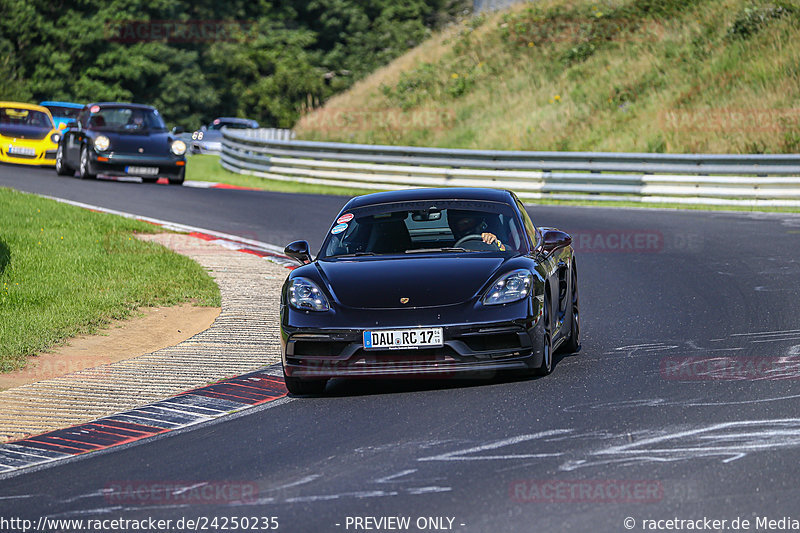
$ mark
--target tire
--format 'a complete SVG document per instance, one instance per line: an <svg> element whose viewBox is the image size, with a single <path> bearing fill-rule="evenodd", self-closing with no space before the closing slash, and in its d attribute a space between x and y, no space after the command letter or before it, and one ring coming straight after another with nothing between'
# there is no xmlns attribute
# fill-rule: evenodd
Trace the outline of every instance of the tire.
<svg viewBox="0 0 800 533"><path fill-rule="evenodd" d="M74 170L66 164L63 160L63 146L59 143L57 150L55 166L55 169L58 175L65 176L74 175Z"/></svg>
<svg viewBox="0 0 800 533"><path fill-rule="evenodd" d="M580 325L579 298L577 269L573 263L572 274L572 291L570 309L570 335L567 341L560 347L560 351L564 353L576 353L580 348Z"/></svg>
<svg viewBox="0 0 800 533"><path fill-rule="evenodd" d="M543 314L542 319L543 325L542 356L542 362L536 373L537 375L544 376L548 375L552 372L553 366L552 331L550 322L551 318L550 299L545 287L545 291L543 306Z"/></svg>
<svg viewBox="0 0 800 533"><path fill-rule="evenodd" d="M88 149L85 145L81 148L80 157L80 163L78 171L80 179L95 179L97 174L92 172L91 163L89 160Z"/></svg>
<svg viewBox="0 0 800 533"><path fill-rule="evenodd" d="M288 392L294 395L318 395L323 393L327 384L327 379L311 380L303 380L283 375Z"/></svg>
<svg viewBox="0 0 800 533"><path fill-rule="evenodd" d="M181 169L181 171L178 177L174 178L169 178L169 184L172 185L176 185L180 186L183 184L185 175L185 169Z"/></svg>

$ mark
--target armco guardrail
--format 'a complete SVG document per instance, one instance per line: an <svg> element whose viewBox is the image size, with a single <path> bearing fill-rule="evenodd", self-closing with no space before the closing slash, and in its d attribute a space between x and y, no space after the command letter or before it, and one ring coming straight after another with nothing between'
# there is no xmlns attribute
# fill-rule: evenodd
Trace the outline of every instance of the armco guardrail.
<svg viewBox="0 0 800 533"><path fill-rule="evenodd" d="M272 140L262 138L258 130L224 130L221 164L230 171L280 180L386 190L425 186L481 186L512 189L522 198L729 205L800 206L800 155L649 154L645 153L539 152L471 150Z"/></svg>

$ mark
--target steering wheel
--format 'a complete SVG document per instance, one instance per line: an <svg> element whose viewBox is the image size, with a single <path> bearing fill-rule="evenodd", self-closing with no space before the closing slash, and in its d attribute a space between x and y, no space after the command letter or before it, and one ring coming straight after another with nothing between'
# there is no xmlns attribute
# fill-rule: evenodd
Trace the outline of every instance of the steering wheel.
<svg viewBox="0 0 800 533"><path fill-rule="evenodd" d="M478 240L483 242L483 238L481 234L469 234L459 239L454 243L454 247L460 247L463 243L474 240Z"/></svg>

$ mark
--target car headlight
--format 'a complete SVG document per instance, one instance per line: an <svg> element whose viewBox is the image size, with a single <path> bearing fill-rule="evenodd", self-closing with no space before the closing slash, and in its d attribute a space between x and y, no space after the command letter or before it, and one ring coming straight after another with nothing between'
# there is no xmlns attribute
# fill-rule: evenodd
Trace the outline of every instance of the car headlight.
<svg viewBox="0 0 800 533"><path fill-rule="evenodd" d="M183 155L186 151L186 144L181 140L174 140L171 145L171 150L173 154L178 156Z"/></svg>
<svg viewBox="0 0 800 533"><path fill-rule="evenodd" d="M110 142L109 138L103 135L99 135L101 136L96 137L94 141L94 147L97 149L95 150L104 151L108 150L110 146Z"/></svg>
<svg viewBox="0 0 800 533"><path fill-rule="evenodd" d="M493 305L509 303L525 298L530 293L533 280L533 276L529 270L523 269L518 269L505 274L495 281L482 298L482 303L486 305Z"/></svg>
<svg viewBox="0 0 800 533"><path fill-rule="evenodd" d="M61 138L61 134L59 133L53 133L50 137L50 139L53 143L58 144Z"/></svg>
<svg viewBox="0 0 800 533"><path fill-rule="evenodd" d="M299 310L321 311L325 311L329 310L329 305L327 299L317 285L313 282L307 279L301 278L294 278L291 283L288 290L288 295L289 305Z"/></svg>

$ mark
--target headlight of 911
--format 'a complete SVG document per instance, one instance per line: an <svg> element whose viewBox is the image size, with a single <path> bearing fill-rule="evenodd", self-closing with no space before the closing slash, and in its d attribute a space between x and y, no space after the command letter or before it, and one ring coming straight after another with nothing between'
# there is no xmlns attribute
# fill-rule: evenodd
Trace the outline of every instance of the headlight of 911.
<svg viewBox="0 0 800 533"><path fill-rule="evenodd" d="M482 303L486 305L495 305L513 302L524 298L530 293L533 280L531 272L525 269L520 269L509 272L497 279L485 294L482 299Z"/></svg>
<svg viewBox="0 0 800 533"><path fill-rule="evenodd" d="M94 146L96 150L100 151L104 151L108 150L110 146L110 142L109 138L103 135L99 135L101 136L96 137L94 141Z"/></svg>
<svg viewBox="0 0 800 533"><path fill-rule="evenodd" d="M308 279L300 278L295 278L289 287L288 294L289 305L299 310L318 311L327 311L329 307L328 301L322 292L316 284Z"/></svg>
<svg viewBox="0 0 800 533"><path fill-rule="evenodd" d="M179 140L174 140L171 145L171 150L173 154L178 156L183 155L186 151L186 145L183 141Z"/></svg>
<svg viewBox="0 0 800 533"><path fill-rule="evenodd" d="M50 137L51 141L56 144L58 144L61 138L61 134L59 133L53 133Z"/></svg>

